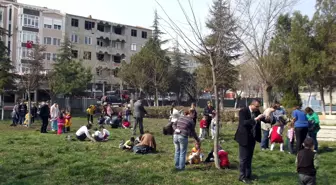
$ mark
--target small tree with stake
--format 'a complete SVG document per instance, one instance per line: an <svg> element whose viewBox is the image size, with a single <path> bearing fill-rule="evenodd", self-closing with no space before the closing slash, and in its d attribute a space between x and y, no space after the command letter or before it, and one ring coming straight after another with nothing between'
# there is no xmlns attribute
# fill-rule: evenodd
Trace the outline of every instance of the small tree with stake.
<svg viewBox="0 0 336 185"><path fill-rule="evenodd" d="M28 70L24 72L19 74L20 78L20 85L28 95L28 115L29 113L28 122L29 120L28 125L29 127L31 123L31 97L30 95L31 91L37 90L42 82L45 75L43 64L43 60L44 58L43 53L46 49L46 47L39 44L33 44L30 42L26 44L29 51L27 55L28 60L25 60L26 64L25 65L28 69Z"/></svg>

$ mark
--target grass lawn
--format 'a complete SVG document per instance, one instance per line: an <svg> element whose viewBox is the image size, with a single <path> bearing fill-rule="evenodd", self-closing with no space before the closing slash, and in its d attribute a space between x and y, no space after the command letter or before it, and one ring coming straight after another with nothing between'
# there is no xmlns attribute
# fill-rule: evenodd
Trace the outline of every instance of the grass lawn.
<svg viewBox="0 0 336 185"><path fill-rule="evenodd" d="M157 154L138 155L118 149L119 141L130 138L131 131L122 129L111 129L111 139L105 143L100 143L69 141L65 139L66 135L42 134L38 131L40 124L36 123L32 128L18 127L10 127L8 122L0 122L0 184L23 185L51 185L55 184L88 185L95 185L110 184L114 185L125 184L168 184L177 185L200 184L241 184L237 181L238 173L238 155L237 143L232 139L237 125L225 125L221 131L221 139L224 139L223 148L229 152L229 158L233 167L229 170L217 170L213 165L202 165L188 166L184 172L175 172L173 159L174 149L171 136L163 136L161 130L168 120L144 119L145 129L154 133L159 150ZM297 178L295 164L295 156L277 151L261 151L257 144L253 161L253 172L260 179L253 184L284 185L297 185ZM320 143L321 148L320 165L318 172L318 184L328 185L336 183L336 151L326 147L336 147L336 143ZM73 118L72 134L81 125L85 123L85 119ZM203 153L208 153L212 145L211 141L207 140L202 143ZM190 138L189 149L193 146L193 140Z"/></svg>

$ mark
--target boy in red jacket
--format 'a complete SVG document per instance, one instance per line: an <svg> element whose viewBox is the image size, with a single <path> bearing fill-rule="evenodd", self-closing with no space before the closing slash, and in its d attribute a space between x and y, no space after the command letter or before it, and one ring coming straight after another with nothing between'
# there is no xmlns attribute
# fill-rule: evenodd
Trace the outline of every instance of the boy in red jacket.
<svg viewBox="0 0 336 185"><path fill-rule="evenodd" d="M199 138L201 139L205 139L205 138L207 134L207 122L208 116L204 115L201 121L200 122L200 129Z"/></svg>

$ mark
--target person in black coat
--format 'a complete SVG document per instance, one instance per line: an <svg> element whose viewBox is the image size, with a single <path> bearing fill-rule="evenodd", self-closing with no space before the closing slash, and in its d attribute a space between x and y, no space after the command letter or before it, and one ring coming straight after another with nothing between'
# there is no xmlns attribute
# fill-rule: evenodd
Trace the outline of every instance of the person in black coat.
<svg viewBox="0 0 336 185"><path fill-rule="evenodd" d="M27 105L23 102L21 102L18 108L18 113L19 121L18 121L20 125L22 125L25 119L25 115L27 114Z"/></svg>
<svg viewBox="0 0 336 185"><path fill-rule="evenodd" d="M207 105L204 109L203 114L203 115L207 116L207 121L206 119L207 125L207 133L209 133L210 123L211 125L212 118L214 111L213 105L212 107L210 100L209 102L208 100Z"/></svg>
<svg viewBox="0 0 336 185"><path fill-rule="evenodd" d="M240 171L239 180L244 183L250 183L252 171L251 169L253 154L256 142L260 143L261 139L261 127L260 122L265 119L263 114L261 114L259 110L260 104L259 100L253 100L249 106L241 109L239 112L239 124L234 139L238 142L239 146L239 156L240 162L239 166Z"/></svg>
<svg viewBox="0 0 336 185"><path fill-rule="evenodd" d="M32 114L31 119L31 123L35 123L33 122L35 121L37 117L38 109L35 103L34 102L31 108L31 116Z"/></svg>
<svg viewBox="0 0 336 185"><path fill-rule="evenodd" d="M47 133L48 120L50 117L50 109L48 105L49 104L47 104L43 102L42 103L40 110L40 116L42 121L41 132L42 133Z"/></svg>

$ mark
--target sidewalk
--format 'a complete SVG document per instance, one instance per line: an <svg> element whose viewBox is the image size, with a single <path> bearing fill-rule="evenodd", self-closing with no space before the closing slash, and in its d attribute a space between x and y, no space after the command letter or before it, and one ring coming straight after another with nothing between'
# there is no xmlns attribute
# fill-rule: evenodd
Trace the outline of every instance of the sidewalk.
<svg viewBox="0 0 336 185"><path fill-rule="evenodd" d="M321 126L321 130L318 133L318 137L316 138L320 141L336 141L336 126Z"/></svg>

